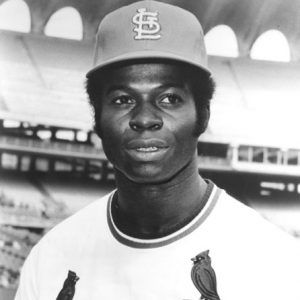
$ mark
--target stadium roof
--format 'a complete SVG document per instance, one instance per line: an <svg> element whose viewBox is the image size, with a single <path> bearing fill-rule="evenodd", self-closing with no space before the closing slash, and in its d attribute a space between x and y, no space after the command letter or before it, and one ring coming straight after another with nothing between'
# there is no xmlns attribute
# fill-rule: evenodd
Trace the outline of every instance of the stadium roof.
<svg viewBox="0 0 300 300"><path fill-rule="evenodd" d="M32 34L26 34L0 31L0 117L45 125L90 130L93 124L92 115L84 89L85 74L92 64L93 43L86 41L75 41L48 37ZM256 144L283 147L300 147L300 141L297 137L297 132L300 127L299 109L300 105L300 63L278 63L262 61L255 61L248 58L224 58L210 56L209 63L217 82L217 92L212 104L212 112L209 130L203 136L203 140L218 142Z"/></svg>
<svg viewBox="0 0 300 300"><path fill-rule="evenodd" d="M264 32L270 29L278 29L287 37L291 50L292 60L300 60L300 0L222 0L192 0L188 1L184 0L164 0L163 2L171 3L185 8L191 11L198 17L204 29L205 33L217 25L222 24L228 25L236 33L240 55L243 56L248 56L251 48L255 40ZM68 7L72 7L76 9L81 17L83 28L83 39L93 39L100 22L105 15L118 7L132 3L135 0L104 0L100 1L96 0L63 0L59 1L53 0L46 1L32 0L24 0L29 9L31 18L31 31L34 33L43 34L46 25L50 17L61 8ZM9 0L0 0L0 5L5 2L9 2Z"/></svg>

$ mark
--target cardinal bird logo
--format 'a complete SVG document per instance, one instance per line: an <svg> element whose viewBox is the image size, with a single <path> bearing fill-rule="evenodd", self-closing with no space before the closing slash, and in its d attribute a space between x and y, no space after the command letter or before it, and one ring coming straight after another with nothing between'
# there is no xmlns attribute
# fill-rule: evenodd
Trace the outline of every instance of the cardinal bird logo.
<svg viewBox="0 0 300 300"><path fill-rule="evenodd" d="M216 274L211 265L211 259L209 255L209 250L207 250L202 252L195 257L191 259L194 263L191 271L191 277L193 282L195 286L201 294L201 299L206 300L221 300L217 292Z"/></svg>
<svg viewBox="0 0 300 300"><path fill-rule="evenodd" d="M69 270L68 275L64 282L62 290L61 290L56 299L57 300L72 300L74 296L75 292L75 285L79 278L76 274L75 272Z"/></svg>

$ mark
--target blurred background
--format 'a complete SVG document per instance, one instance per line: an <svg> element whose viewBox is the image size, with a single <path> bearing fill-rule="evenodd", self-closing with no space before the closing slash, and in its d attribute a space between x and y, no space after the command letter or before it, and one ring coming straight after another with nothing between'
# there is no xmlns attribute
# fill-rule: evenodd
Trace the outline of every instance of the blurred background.
<svg viewBox="0 0 300 300"><path fill-rule="evenodd" d="M111 165L106 160L100 141L93 131L93 121L84 88L85 74L92 66L95 33L102 18L109 12L134 1L110 0L0 0L0 300L12 300L17 286L20 268L31 248L51 227L114 188L114 178ZM204 29L206 46L209 54L209 64L217 83L217 91L212 103L212 114L208 130L199 140L199 166L201 174L211 179L241 201L254 208L266 218L297 238L300 234L300 137L298 133L300 126L300 0L170 0L165 1L188 9L198 17Z"/></svg>

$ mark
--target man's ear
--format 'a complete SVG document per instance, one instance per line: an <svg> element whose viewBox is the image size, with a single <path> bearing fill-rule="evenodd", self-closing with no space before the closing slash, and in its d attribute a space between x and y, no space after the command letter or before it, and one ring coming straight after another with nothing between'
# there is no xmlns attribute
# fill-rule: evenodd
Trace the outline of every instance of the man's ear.
<svg viewBox="0 0 300 300"><path fill-rule="evenodd" d="M98 118L97 114L95 114L94 119L94 131L101 140L102 138L102 132L100 122L99 116Z"/></svg>
<svg viewBox="0 0 300 300"><path fill-rule="evenodd" d="M202 107L198 116L198 134L199 136L207 130L205 129L207 129L210 117L210 106L209 104Z"/></svg>
<svg viewBox="0 0 300 300"><path fill-rule="evenodd" d="M201 133L205 132L206 128L207 129L210 117L210 106L209 104L205 106L204 113L205 115L203 119L204 120L203 123L203 131Z"/></svg>

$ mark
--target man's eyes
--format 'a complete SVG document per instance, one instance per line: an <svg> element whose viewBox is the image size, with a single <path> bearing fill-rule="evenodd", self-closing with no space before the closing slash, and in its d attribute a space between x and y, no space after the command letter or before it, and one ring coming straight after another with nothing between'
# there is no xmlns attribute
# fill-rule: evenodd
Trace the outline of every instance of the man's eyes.
<svg viewBox="0 0 300 300"><path fill-rule="evenodd" d="M136 101L132 98L128 96L120 96L115 98L114 98L112 102L115 104L119 105L123 105L134 104L135 102Z"/></svg>
<svg viewBox="0 0 300 300"><path fill-rule="evenodd" d="M160 103L169 105L173 105L181 103L182 101L181 97L177 96L179 95L172 94L168 94L164 96L163 96L161 100L160 99Z"/></svg>
<svg viewBox="0 0 300 300"><path fill-rule="evenodd" d="M182 102L182 98L179 96L175 94L166 94L156 100L158 101L157 104L160 105L165 105L167 106L180 104ZM113 104L120 105L133 105L137 103L137 101L133 98L129 96L125 95L123 95L121 96L115 97L112 101Z"/></svg>

